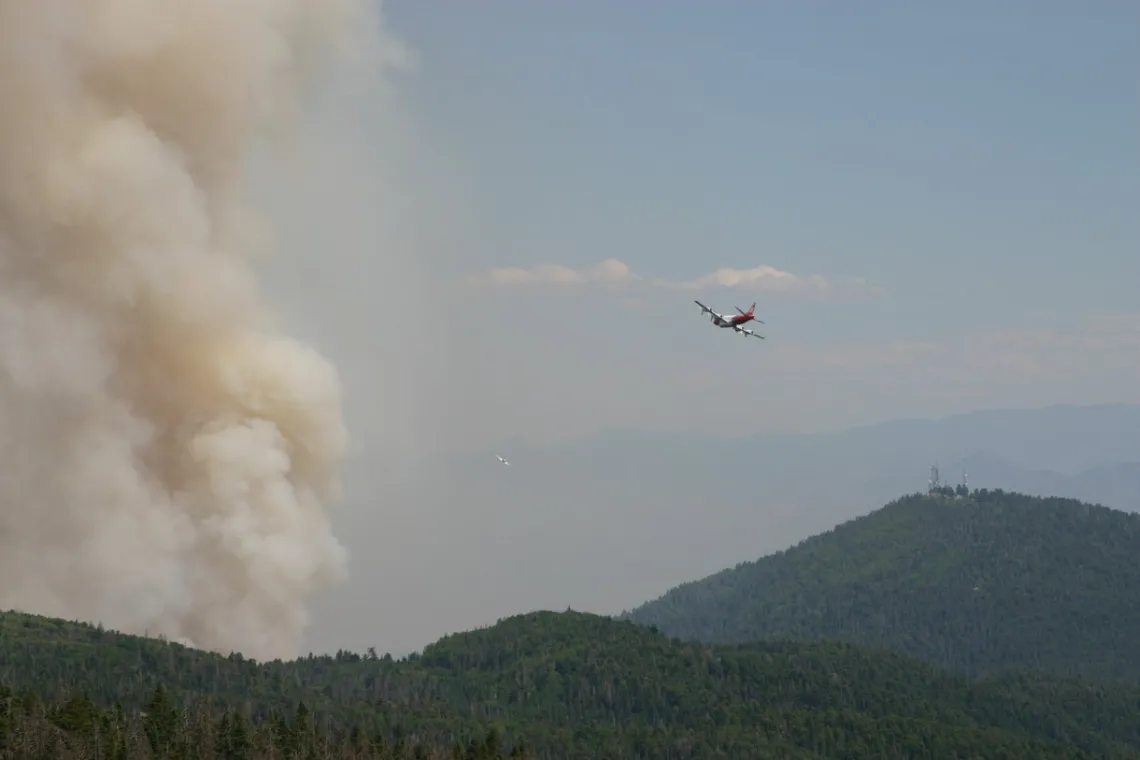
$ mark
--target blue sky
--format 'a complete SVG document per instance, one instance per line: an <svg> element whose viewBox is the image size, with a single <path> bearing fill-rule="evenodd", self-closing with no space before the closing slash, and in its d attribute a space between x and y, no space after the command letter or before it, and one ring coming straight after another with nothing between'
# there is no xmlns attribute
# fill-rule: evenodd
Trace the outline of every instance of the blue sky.
<svg viewBox="0 0 1140 760"><path fill-rule="evenodd" d="M1137 399L1140 257L1140 49L1140 6L1126 2L1027 2L928 4L893 2L523 2L440 3L390 0L383 7L390 30L414 51L418 65L396 82L422 157L435 183L418 191L435 236L418 253L431 279L419 299L451 306L443 373L451 378L446 422L465 445L505 438L575 435L610 426L741 432L767 428L818 429L911 415L931 416L982 407ZM608 258L625 263L642 281L605 288L591 284L451 285L488 269L551 264L582 271ZM652 281L689 282L722 268L748 270L764 265L831 283L827 294L773 292L762 281L739 287L661 288ZM710 327L691 303L695 297L724 312L758 299L768 341L745 341Z"/></svg>

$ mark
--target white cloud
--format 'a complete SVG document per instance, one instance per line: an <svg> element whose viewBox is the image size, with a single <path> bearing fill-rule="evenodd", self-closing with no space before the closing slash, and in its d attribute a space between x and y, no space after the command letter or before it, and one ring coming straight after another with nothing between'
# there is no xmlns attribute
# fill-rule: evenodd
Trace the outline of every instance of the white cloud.
<svg viewBox="0 0 1140 760"><path fill-rule="evenodd" d="M824 294L832 288L830 282L821 275L799 275L768 265L760 265L749 269L721 268L693 280L679 283L661 283L667 286L677 287L689 290L699 290L714 287L732 288L752 292L778 292L804 294Z"/></svg>
<svg viewBox="0 0 1140 760"><path fill-rule="evenodd" d="M583 285L596 284L617 286L637 283L651 287L690 290L704 290L714 288L725 288L758 293L784 293L792 295L821 296L833 291L833 284L821 274L800 275L768 265L760 265L747 269L722 268L688 281L674 281L658 278L647 280L634 273L625 262L611 258L585 269L575 269L561 265L546 263L527 268L519 267L496 268L471 278L469 282L502 287L516 287L536 285ZM859 278L849 283L847 290L858 298L876 295L881 291Z"/></svg>

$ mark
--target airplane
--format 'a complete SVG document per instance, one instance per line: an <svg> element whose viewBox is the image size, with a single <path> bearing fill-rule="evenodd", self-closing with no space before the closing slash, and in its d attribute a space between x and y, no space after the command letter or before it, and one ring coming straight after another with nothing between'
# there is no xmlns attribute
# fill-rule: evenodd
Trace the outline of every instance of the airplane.
<svg viewBox="0 0 1140 760"><path fill-rule="evenodd" d="M750 309L746 312L737 307L738 315L727 316L716 312L698 301L693 301L700 307L702 315L706 313L711 315L710 321L716 326L723 328L731 328L739 334L764 339L765 336L740 326L751 321L764 325L764 321L755 318L754 314L756 303L751 304Z"/></svg>
<svg viewBox="0 0 1140 760"><path fill-rule="evenodd" d="M497 458L499 462L505 466L509 466L510 465L509 461L508 461L501 456L496 454L496 458Z"/></svg>

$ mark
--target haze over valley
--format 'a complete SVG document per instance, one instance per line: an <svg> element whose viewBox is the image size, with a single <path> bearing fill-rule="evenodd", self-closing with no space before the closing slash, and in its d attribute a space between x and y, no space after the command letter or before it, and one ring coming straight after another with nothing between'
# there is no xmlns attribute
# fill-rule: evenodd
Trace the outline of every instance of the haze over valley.
<svg viewBox="0 0 1140 760"><path fill-rule="evenodd" d="M1000 488L1041 496L1066 496L1131 512L1140 505L1140 405L1105 405L977 412L938 420L890 422L833 434L720 437L692 434L604 433L565 443L506 448L511 468L499 468L492 449L437 458L406 471L387 494L389 505L409 505L399 534L385 534L383 516L365 511L341 513L334 523L353 555L354 581L322 598L310 641L317 652L348 645L398 653L413 651L444 633L486 624L521 610L569 608L612 615L656 597L673 586L788 547L905 494L926 490L930 466L938 461L943 482L957 486L965 468L971 488ZM411 618L390 613L413 603L421 613ZM385 631L381 638L360 632Z"/></svg>

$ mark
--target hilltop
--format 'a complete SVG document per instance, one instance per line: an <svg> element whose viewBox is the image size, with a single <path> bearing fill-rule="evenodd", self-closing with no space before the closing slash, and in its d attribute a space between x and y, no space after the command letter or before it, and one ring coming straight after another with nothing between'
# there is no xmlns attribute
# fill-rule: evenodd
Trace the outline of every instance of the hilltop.
<svg viewBox="0 0 1140 760"><path fill-rule="evenodd" d="M419 465L380 478L367 463L346 474L346 493L368 494L362 502L346 504L332 515L337 532L351 553L353 580L323 596L305 647L322 651L375 645L401 654L420 649L444 631L463 630L522 610L567 608L613 612L634 607L674 586L783 549L845 521L869 513L902 494L925 488L930 464L939 463L944 481L959 484L965 468L971 487L1013 490L1032 495L1070 497L1127 511L1140 510L1140 406L1104 405L985 411L933 420L901 420L830 433L766 433L737 437L678 432L603 432L568 441L526 444L518 440L486 451L432 455ZM391 615L409 599L416 599L416 616ZM496 452L508 457L511 468L497 466ZM393 533L385 524L395 519L402 527Z"/></svg>
<svg viewBox="0 0 1140 760"><path fill-rule="evenodd" d="M253 746L308 747L319 757L331 757L332 736L352 747L409 745L412 740L431 747L468 746L467 758L496 756L480 736L513 748L530 747L540 757L821 758L984 756L990 758L1140 758L1134 711L1140 689L1096 686L1039 676L973 681L914 660L839 643L774 643L718 647L682 643L637 625L588 614L540 612L513 617L488 628L446 637L405 660L349 653L259 664L237 656L223 657L152 639L120 635L91 626L13 613L0 614L0 685L35 695L0 703L0 745L53 731L78 745L84 737L155 736L178 748L200 743L203 729L236 758ZM128 725L141 707L148 712L134 733L115 726ZM214 722L193 716L230 709ZM198 706L179 720L176 704ZM55 706L36 708L37 699L56 699ZM376 750L356 757L394 757ZM76 692L89 694L96 706L89 706ZM39 734L19 728L32 720Z"/></svg>
<svg viewBox="0 0 1140 760"><path fill-rule="evenodd" d="M1118 680L1140 683L1140 653L1134 646L1135 631L1140 630L1140 516L1072 500L981 490L968 496L912 495L787 549L678 587L623 616L681 638L723 643L776 639L839 639L913 655L940 666L971 674L1022 666L1105 681Z"/></svg>

